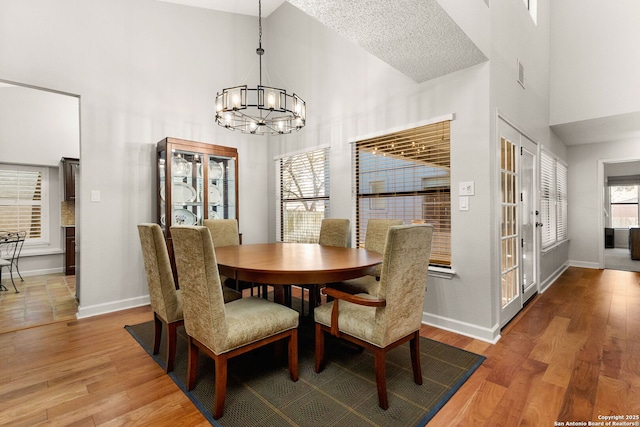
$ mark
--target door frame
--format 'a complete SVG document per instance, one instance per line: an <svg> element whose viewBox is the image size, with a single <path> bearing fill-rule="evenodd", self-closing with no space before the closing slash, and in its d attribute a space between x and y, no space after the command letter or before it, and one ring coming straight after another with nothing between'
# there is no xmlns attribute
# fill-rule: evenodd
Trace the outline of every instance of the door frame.
<svg viewBox="0 0 640 427"><path fill-rule="evenodd" d="M541 144L521 127L503 113L496 109L495 134L495 153L496 165L494 173L495 185L496 192L494 199L495 214L494 219L495 228L494 239L496 251L494 266L496 274L496 290L495 295L497 322L499 328L504 327L522 308L527 300L521 287L521 283L519 281L521 306L516 313L507 320L503 316L501 283L502 277L502 267L500 262L502 249L501 244L501 195L500 191L501 185L500 151L501 144L500 123L501 121L513 129L520 134L520 138L524 137L532 142L536 146L535 171L535 204L539 209L540 203L540 192L539 177ZM533 294L540 292L540 261L541 257L540 246L540 229L536 226L535 233L535 258L534 265L536 280L535 291ZM517 186L518 192L520 189L520 184L518 181ZM520 139L517 146L522 147ZM518 212L522 206L518 204ZM520 257L520 250L517 255Z"/></svg>
<svg viewBox="0 0 640 427"><path fill-rule="evenodd" d="M640 161L640 158L634 157L626 157L622 158L599 159L598 162L597 178L599 183L598 200L598 224L599 228L598 235L598 245L599 249L598 256L598 269L605 269L604 253L605 249L604 244L604 233L603 231L605 226L604 222L605 204L604 197L607 183L606 185L604 174L604 165L610 163L623 163Z"/></svg>

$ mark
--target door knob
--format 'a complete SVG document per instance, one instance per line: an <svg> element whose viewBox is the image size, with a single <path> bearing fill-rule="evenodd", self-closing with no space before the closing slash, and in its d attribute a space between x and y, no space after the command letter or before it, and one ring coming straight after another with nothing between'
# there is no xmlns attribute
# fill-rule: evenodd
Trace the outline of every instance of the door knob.
<svg viewBox="0 0 640 427"><path fill-rule="evenodd" d="M543 223L537 222L535 224L536 227L542 227L543 225Z"/></svg>

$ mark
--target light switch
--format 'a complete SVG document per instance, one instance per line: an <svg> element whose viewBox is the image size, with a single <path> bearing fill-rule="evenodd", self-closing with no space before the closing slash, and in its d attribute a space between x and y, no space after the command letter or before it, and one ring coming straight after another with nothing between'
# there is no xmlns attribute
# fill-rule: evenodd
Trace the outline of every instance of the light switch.
<svg viewBox="0 0 640 427"><path fill-rule="evenodd" d="M462 211L468 211L469 209L469 197L464 196L460 196L462 197L459 197L459 210Z"/></svg>
<svg viewBox="0 0 640 427"><path fill-rule="evenodd" d="M98 190L91 190L90 195L90 201L93 202L100 202L101 200L101 192Z"/></svg>

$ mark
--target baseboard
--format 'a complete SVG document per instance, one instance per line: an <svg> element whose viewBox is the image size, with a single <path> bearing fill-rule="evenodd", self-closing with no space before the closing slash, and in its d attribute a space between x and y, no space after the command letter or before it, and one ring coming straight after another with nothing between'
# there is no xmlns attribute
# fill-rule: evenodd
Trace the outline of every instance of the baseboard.
<svg viewBox="0 0 640 427"><path fill-rule="evenodd" d="M80 319L123 310L133 308L150 304L149 294L144 296L116 301L89 306L84 306L80 305L78 308L77 318Z"/></svg>
<svg viewBox="0 0 640 427"><path fill-rule="evenodd" d="M544 293L570 266L569 262L566 262L561 266L548 277L545 281L540 284L539 293Z"/></svg>
<svg viewBox="0 0 640 427"><path fill-rule="evenodd" d="M594 269L600 269L599 264L598 262L587 262L581 261L569 260L569 265L573 267L587 268Z"/></svg>
<svg viewBox="0 0 640 427"><path fill-rule="evenodd" d="M44 275L61 273L65 272L63 267L57 267L55 268L44 269L24 271L21 270L20 273L23 277L39 276ZM14 279L17 275L16 271L14 272Z"/></svg>
<svg viewBox="0 0 640 427"><path fill-rule="evenodd" d="M492 328L487 328L465 322L428 313L423 312L422 319L422 323L441 329L493 344L497 343L500 338L500 327L497 325Z"/></svg>

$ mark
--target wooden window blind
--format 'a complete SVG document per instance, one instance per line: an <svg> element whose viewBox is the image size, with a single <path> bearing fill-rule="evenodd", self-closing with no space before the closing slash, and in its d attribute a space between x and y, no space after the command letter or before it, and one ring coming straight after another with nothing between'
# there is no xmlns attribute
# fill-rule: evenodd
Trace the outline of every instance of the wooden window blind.
<svg viewBox="0 0 640 427"><path fill-rule="evenodd" d="M367 224L370 218L385 218L402 219L405 224L416 223L428 223L434 225L434 232L430 264L451 266L451 213L450 190L450 120L435 123L354 142L354 162L356 202L356 243L358 247L364 247Z"/></svg>
<svg viewBox="0 0 640 427"><path fill-rule="evenodd" d="M329 216L329 148L323 148L298 154L280 157L277 163L279 171L280 213L280 242L318 243L320 227L322 219Z"/></svg>
<svg viewBox="0 0 640 427"><path fill-rule="evenodd" d="M45 193L48 177L48 170L44 168L23 167L10 165L0 165L0 231L8 231L12 232L25 231L27 242L42 241L47 234L45 203Z"/></svg>

